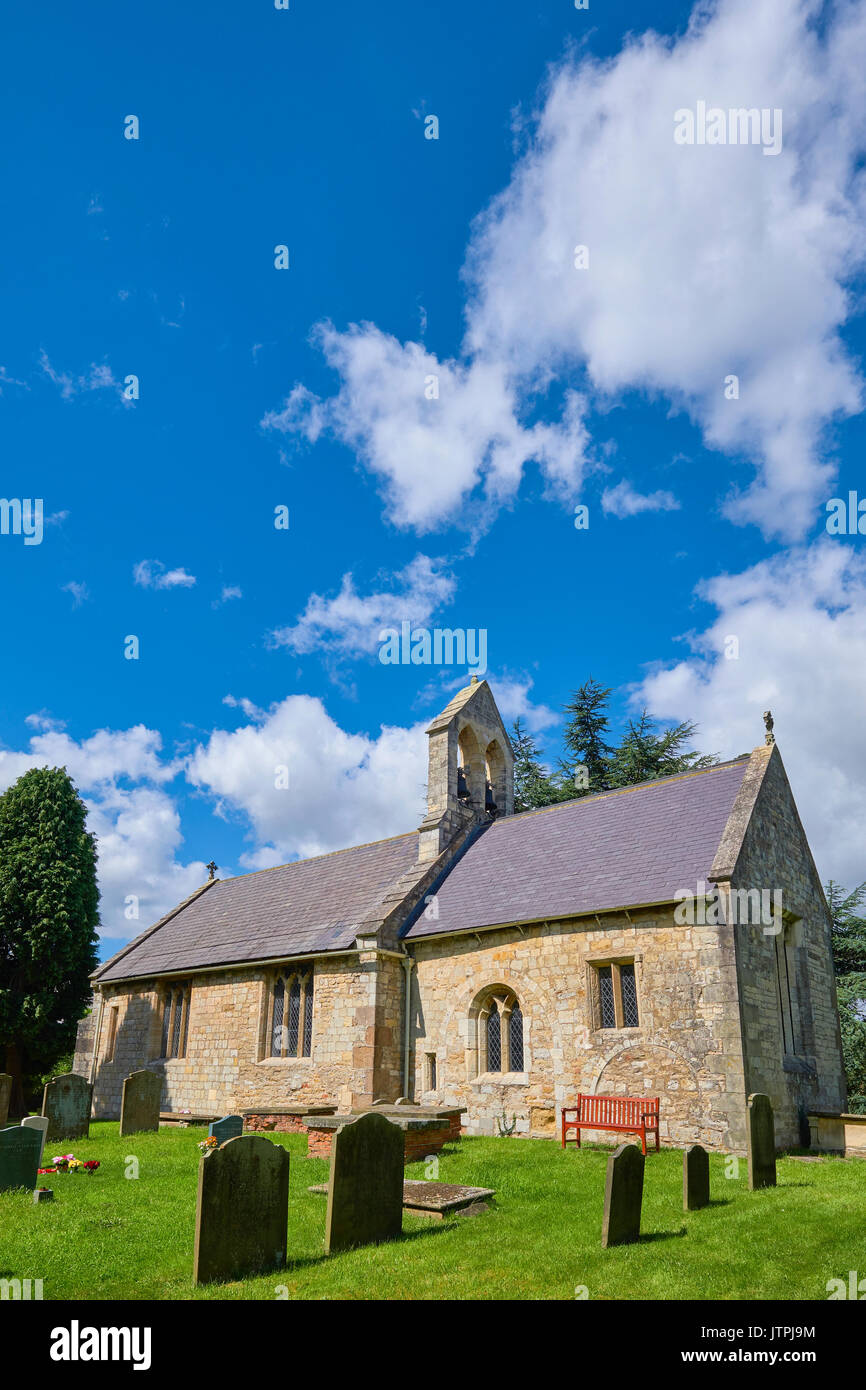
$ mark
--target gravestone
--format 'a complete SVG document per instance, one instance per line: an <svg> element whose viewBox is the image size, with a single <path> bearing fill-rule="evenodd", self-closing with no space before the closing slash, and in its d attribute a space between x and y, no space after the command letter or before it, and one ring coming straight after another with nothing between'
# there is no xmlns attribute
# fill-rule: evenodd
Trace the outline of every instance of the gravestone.
<svg viewBox="0 0 866 1390"><path fill-rule="evenodd" d="M200 1158L195 1230L194 1279L197 1284L235 1279L284 1267L286 1258L289 1178L289 1154L285 1149L259 1134L233 1138Z"/></svg>
<svg viewBox="0 0 866 1390"><path fill-rule="evenodd" d="M41 1144L40 1132L30 1127L15 1126L0 1131L0 1191L22 1188L35 1189Z"/></svg>
<svg viewBox="0 0 866 1390"><path fill-rule="evenodd" d="M768 1095L755 1093L748 1097L748 1114L747 1143L749 1188L753 1190L776 1185L776 1165L773 1110Z"/></svg>
<svg viewBox="0 0 866 1390"><path fill-rule="evenodd" d="M325 1254L360 1246L395 1239L401 1235L404 1167L404 1137L402 1129L382 1115L371 1111L342 1126L334 1135L331 1156L325 1240Z"/></svg>
<svg viewBox="0 0 866 1390"><path fill-rule="evenodd" d="M89 1134L89 1129L92 1095L92 1086L85 1078L73 1072L53 1078L47 1083L44 1090L42 1114L50 1120L46 1140L87 1138Z"/></svg>
<svg viewBox="0 0 866 1390"><path fill-rule="evenodd" d="M699 1143L685 1149L683 1156L683 1207L685 1211L695 1211L707 1206L710 1200L709 1177L709 1154Z"/></svg>
<svg viewBox="0 0 866 1390"><path fill-rule="evenodd" d="M6 1073L0 1073L0 1128L5 1127L7 1120L13 1079L11 1075Z"/></svg>
<svg viewBox="0 0 866 1390"><path fill-rule="evenodd" d="M602 1234L602 1247L637 1242L640 1237L640 1224L645 1160L640 1148L632 1144L621 1144L608 1159L606 1177Z"/></svg>
<svg viewBox="0 0 866 1390"><path fill-rule="evenodd" d="M162 1089L162 1077L154 1071L140 1070L126 1077L123 1084L119 1135L122 1137L140 1132L158 1131L159 1127L160 1101Z"/></svg>
<svg viewBox="0 0 866 1390"><path fill-rule="evenodd" d="M39 1165L42 1166L42 1161L46 1136L48 1128L48 1120L43 1116L28 1116L22 1122L22 1127L33 1129L38 1132L40 1136L39 1159Z"/></svg>
<svg viewBox="0 0 866 1390"><path fill-rule="evenodd" d="M243 1134L243 1117L239 1115L230 1115L209 1123L208 1135L217 1139L220 1144L234 1138L239 1137Z"/></svg>

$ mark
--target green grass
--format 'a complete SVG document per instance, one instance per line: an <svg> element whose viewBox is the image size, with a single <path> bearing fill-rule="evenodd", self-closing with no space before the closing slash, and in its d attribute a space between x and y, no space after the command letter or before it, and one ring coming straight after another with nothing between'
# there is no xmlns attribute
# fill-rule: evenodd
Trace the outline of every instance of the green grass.
<svg viewBox="0 0 866 1390"><path fill-rule="evenodd" d="M308 1194L307 1185L327 1180L327 1162L305 1157L306 1136L272 1135L291 1155L287 1270L260 1277L196 1290L191 1281L196 1186L202 1128L174 1129L120 1140L116 1123L93 1123L89 1140L60 1147L103 1165L93 1177L52 1175L39 1180L55 1190L55 1202L35 1206L29 1193L0 1193L0 1277L43 1279L45 1299L273 1299L278 1285L287 1285L290 1299L574 1299L576 1286L587 1286L589 1299L826 1299L826 1282L863 1265L863 1211L866 1198L866 1162L828 1159L818 1164L779 1160L777 1189L749 1193L743 1160L736 1179L725 1177L725 1156L710 1156L712 1206L698 1213L682 1213L682 1153L671 1150L647 1156L641 1244L604 1251L599 1248L607 1148L562 1151L553 1142L510 1139L465 1139L440 1154L439 1180L495 1188L497 1208L476 1217L434 1222L404 1214L404 1239L324 1259L322 1252L326 1199ZM139 1179L124 1177L126 1155L139 1159ZM425 1177L422 1163L407 1168L409 1177Z"/></svg>

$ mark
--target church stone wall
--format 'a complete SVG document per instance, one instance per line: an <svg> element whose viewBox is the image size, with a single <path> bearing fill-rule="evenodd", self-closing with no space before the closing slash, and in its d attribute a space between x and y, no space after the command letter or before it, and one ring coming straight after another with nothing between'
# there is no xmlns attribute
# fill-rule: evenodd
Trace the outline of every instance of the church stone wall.
<svg viewBox="0 0 866 1390"><path fill-rule="evenodd" d="M356 957L316 961L311 1058L263 1059L266 979L263 968L192 974L186 1056L177 1059L159 1060L161 1029L159 984L151 982L107 987L95 1079L94 1113L97 1118L118 1118L123 1081L131 1072L145 1067L159 1072L164 1079L161 1107L165 1111L219 1114L256 1107L334 1103L341 1107L372 1101L374 1041L377 1019L377 961L363 967ZM114 1060L106 1060L109 1008L118 1007ZM392 1006L387 989L380 1001L380 1014Z"/></svg>
<svg viewBox="0 0 866 1390"><path fill-rule="evenodd" d="M675 924L671 908L617 915L573 921L411 943L416 962L412 1019L414 1095L421 1102L465 1107L468 1133L496 1133L498 1117L515 1118L517 1134L558 1134L562 1106L573 1102L577 1092L661 1096L661 1142L680 1145L697 1142L714 1149L745 1150L745 1091L733 945L729 929ZM525 1073L476 1075L473 1005L481 993L494 984L514 990L524 1016ZM640 1027L615 1029L596 1028L592 966L616 958L635 960ZM437 1091L426 1090L430 1054L436 1055ZM590 1132L588 1138L608 1142L611 1135Z"/></svg>
<svg viewBox="0 0 866 1390"><path fill-rule="evenodd" d="M846 1095L830 937L830 920L822 888L794 802L778 749L773 747L731 880L731 888L779 890L786 925L796 1048L793 1053L784 1046L775 932L761 924L735 926L748 1092L767 1093L773 1105L777 1146L809 1145L808 1111L843 1111Z"/></svg>

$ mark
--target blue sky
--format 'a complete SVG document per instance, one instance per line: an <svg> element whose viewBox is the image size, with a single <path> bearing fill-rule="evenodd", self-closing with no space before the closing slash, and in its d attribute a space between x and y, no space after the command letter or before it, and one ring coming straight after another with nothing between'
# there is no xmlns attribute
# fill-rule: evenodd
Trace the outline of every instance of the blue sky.
<svg viewBox="0 0 866 1390"><path fill-rule="evenodd" d="M89 5L86 19L59 2L8 17L0 98L4 126L0 410L4 497L44 499L43 543L0 534L4 695L0 717L0 786L36 762L66 762L88 801L100 843L106 952L197 886L211 856L230 874L400 831L415 823L424 774L423 726L465 679L465 669L390 667L377 661L377 630L400 620L487 630L488 674L508 722L519 712L554 758L562 703L590 673L617 689L618 717L644 702L662 719L697 718L702 749L730 757L761 741L767 703L823 873L866 878L858 827L866 801L862 536L828 537L826 500L865 486L861 390L865 29L854 7L762 0L713 4L689 31L690 5L652 6L654 38L640 39L644 9L612 0L420 4L292 1L288 13L260 1L199 7ZM784 111L784 149L676 147L672 113L701 101ZM575 244L589 244L589 271L570 263ZM727 374L740 376L740 399L724 400ZM276 245L289 246L290 269L274 269ZM589 529L574 529L576 504L589 506ZM127 115L139 116L140 139L123 138ZM122 398L128 375L139 377L140 399ZM440 377L440 399L423 398L429 374ZM140 659L124 659L124 638L139 638ZM289 507L289 530L274 529L276 506Z"/></svg>

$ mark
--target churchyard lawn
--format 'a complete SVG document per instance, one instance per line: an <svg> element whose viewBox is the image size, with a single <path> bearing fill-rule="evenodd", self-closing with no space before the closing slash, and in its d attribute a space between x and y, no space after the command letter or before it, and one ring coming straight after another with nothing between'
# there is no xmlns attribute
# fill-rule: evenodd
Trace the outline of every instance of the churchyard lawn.
<svg viewBox="0 0 866 1390"><path fill-rule="evenodd" d="M308 1185L327 1181L327 1161L305 1158L305 1135L269 1135L291 1152L287 1269L226 1285L192 1286L192 1265L200 1128L169 1129L120 1138L117 1123L95 1122L88 1138L60 1148L102 1163L95 1176L49 1175L39 1179L55 1192L55 1202L33 1205L31 1193L0 1193L0 1278L42 1279L44 1299L271 1299L279 1297L319 1299L712 1299L827 1299L827 1284L863 1264L862 1215L866 1198L866 1161L778 1161L778 1188L749 1193L745 1160L740 1160L738 1178L725 1178L726 1157L710 1155L711 1206L685 1215L682 1209L682 1153L668 1149L646 1160L641 1244L601 1250L600 1241L606 1162L613 1145L563 1153L555 1142L512 1139L465 1139L440 1154L438 1180L496 1189L496 1208L478 1216L436 1222L404 1213L404 1237L396 1243L324 1257L325 1198L307 1193ZM434 1177L415 1163L406 1169L406 1177Z"/></svg>

